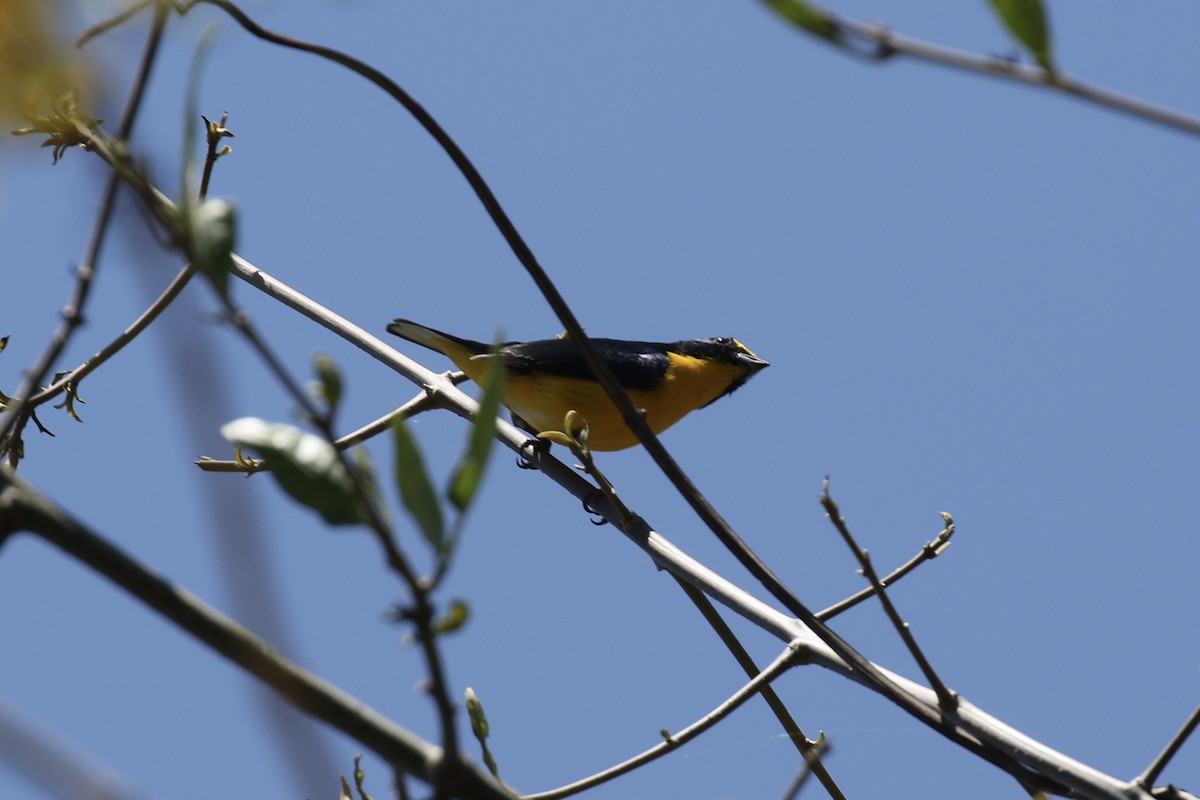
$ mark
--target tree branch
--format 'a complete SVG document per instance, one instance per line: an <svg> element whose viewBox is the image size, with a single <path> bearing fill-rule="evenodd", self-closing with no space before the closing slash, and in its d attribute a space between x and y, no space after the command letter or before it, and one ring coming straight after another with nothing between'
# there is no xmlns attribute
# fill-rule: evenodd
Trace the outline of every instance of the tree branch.
<svg viewBox="0 0 1200 800"><path fill-rule="evenodd" d="M796 651L789 647L765 669L726 700L700 719L674 734L663 733L664 741L623 762L596 774L557 789L522 796L522 800L559 800L614 779L675 750L680 746L696 738L733 712L776 678L802 660Z"/></svg>
<svg viewBox="0 0 1200 800"><path fill-rule="evenodd" d="M10 464L15 466L19 459L21 435L35 408L29 401L62 353L73 333L82 323L101 249L114 213L116 195L122 181L120 174L112 173L107 181L92 232L82 260L76 271L77 277L73 293L62 313L63 320L42 355L28 371L24 381L0 418L0 452L7 450ZM127 140L131 134L163 36L168 9L164 3L155 7L154 17L134 82L116 134L119 140Z"/></svg>
<svg viewBox="0 0 1200 800"><path fill-rule="evenodd" d="M7 470L0 469L0 543L11 533L27 532L38 536L95 571L285 697L294 706L350 736L399 769L441 789L447 796L511 800L511 796L461 758L449 763L440 748L405 730L344 692L283 658L258 638L189 593L163 579L96 534Z"/></svg>

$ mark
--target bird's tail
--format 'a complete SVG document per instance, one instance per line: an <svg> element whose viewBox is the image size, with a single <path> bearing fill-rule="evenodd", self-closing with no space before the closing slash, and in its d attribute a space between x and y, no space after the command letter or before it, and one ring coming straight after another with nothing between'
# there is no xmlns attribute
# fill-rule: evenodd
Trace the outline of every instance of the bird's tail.
<svg viewBox="0 0 1200 800"><path fill-rule="evenodd" d="M489 353L489 346L481 342L457 337L419 324L411 321L397 318L387 326L387 331L400 337L444 354L462 370L468 371L472 357Z"/></svg>

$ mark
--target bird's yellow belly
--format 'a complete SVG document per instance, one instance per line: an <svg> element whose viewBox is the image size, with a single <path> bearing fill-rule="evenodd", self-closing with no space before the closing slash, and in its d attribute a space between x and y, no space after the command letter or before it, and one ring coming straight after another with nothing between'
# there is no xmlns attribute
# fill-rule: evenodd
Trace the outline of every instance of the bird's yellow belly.
<svg viewBox="0 0 1200 800"><path fill-rule="evenodd" d="M538 432L563 429L566 412L573 409L588 426L588 444L591 450L602 451L620 450L637 444L637 439L627 426L615 406L597 381L557 376L510 374L505 393L505 405ZM645 412L647 424L657 435L689 413L720 396L730 379L723 369L714 370L710 363L704 370L692 369L691 359L674 364L659 387L650 391L628 390L634 405Z"/></svg>

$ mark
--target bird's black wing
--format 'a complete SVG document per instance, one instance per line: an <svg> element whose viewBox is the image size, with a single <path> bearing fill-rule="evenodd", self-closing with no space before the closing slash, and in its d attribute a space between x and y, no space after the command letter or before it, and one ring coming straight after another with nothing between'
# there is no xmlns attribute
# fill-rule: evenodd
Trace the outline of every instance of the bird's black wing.
<svg viewBox="0 0 1200 800"><path fill-rule="evenodd" d="M650 390L666 375L669 364L666 343L628 341L596 338L591 340L601 358L607 363L619 383L626 389ZM500 351L505 367L516 373L541 372L580 379L595 380L575 343L568 339L553 339L512 344L504 347Z"/></svg>

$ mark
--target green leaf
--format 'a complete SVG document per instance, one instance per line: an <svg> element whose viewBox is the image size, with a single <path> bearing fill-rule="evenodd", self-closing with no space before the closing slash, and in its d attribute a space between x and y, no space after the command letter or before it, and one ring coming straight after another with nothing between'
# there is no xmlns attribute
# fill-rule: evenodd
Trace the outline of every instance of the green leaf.
<svg viewBox="0 0 1200 800"><path fill-rule="evenodd" d="M472 688L468 687L465 693L465 702L473 733L480 745L482 758L490 773L503 785L496 762L487 745L487 739L490 734L489 725L482 704Z"/></svg>
<svg viewBox="0 0 1200 800"><path fill-rule="evenodd" d="M433 623L433 631L438 634L445 634L455 632L465 625L469 617L469 607L464 601L454 600L446 613Z"/></svg>
<svg viewBox="0 0 1200 800"><path fill-rule="evenodd" d="M362 522L352 481L333 447L325 440L289 425L269 422L255 418L240 418L221 427L221 434L234 444L251 448L263 458L275 479L286 493L300 503L316 511L331 525L356 524Z"/></svg>
<svg viewBox="0 0 1200 800"><path fill-rule="evenodd" d="M1034 57L1040 66L1053 73L1052 47L1047 20L1041 0L988 0L1009 31Z"/></svg>
<svg viewBox="0 0 1200 800"><path fill-rule="evenodd" d="M222 296L227 295L228 277L233 268L232 257L236 239L236 207L230 200L218 199L206 199L199 205L190 204L186 206L188 213L185 223L188 240L188 251L197 268L207 276Z"/></svg>
<svg viewBox="0 0 1200 800"><path fill-rule="evenodd" d="M840 30L829 14L825 11L803 0L766 0L767 4L778 14L786 20L799 27L822 38L835 43L840 41Z"/></svg>
<svg viewBox="0 0 1200 800"><path fill-rule="evenodd" d="M472 687L468 687L465 691L465 703L474 736L481 742L489 737L490 731L487 719L481 702Z"/></svg>
<svg viewBox="0 0 1200 800"><path fill-rule="evenodd" d="M317 353L314 357L314 368L318 381L316 388L318 396L326 405L331 412L336 410L341 398L343 386L339 369L335 361L325 353Z"/></svg>
<svg viewBox="0 0 1200 800"><path fill-rule="evenodd" d="M467 448L460 460L452 477L447 496L460 513L467 509L478 490L494 440L496 418L504 393L506 377L503 366L498 358L492 358L485 380L485 389Z"/></svg>
<svg viewBox="0 0 1200 800"><path fill-rule="evenodd" d="M440 556L445 556L448 547L441 509L418 447L402 417L397 416L393 423L395 446L395 477L404 504L415 521L424 537Z"/></svg>

